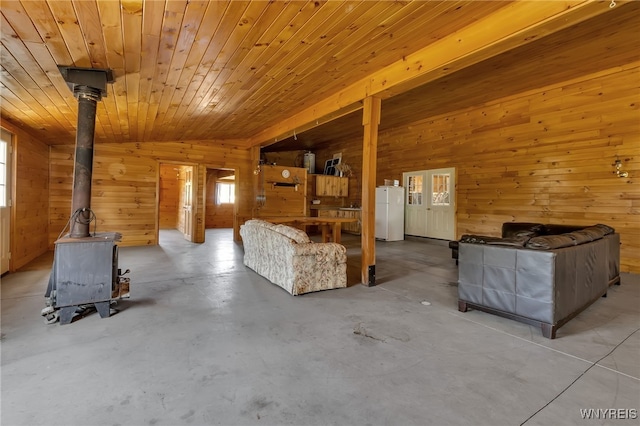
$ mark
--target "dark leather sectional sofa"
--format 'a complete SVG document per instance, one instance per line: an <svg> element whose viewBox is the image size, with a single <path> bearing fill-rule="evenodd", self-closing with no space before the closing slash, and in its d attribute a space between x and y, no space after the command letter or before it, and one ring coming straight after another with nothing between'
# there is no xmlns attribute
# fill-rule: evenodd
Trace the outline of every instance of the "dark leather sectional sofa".
<svg viewBox="0 0 640 426"><path fill-rule="evenodd" d="M450 245L457 253L459 268L458 293L459 297L458 308L464 313L470 308L485 311L541 327L543 336L554 339L559 328L606 293L610 285L619 284L620 256L620 238L613 228L601 224L589 226L548 225L536 223L523 223L509 222L502 225L502 237L465 235L455 244Z"/></svg>

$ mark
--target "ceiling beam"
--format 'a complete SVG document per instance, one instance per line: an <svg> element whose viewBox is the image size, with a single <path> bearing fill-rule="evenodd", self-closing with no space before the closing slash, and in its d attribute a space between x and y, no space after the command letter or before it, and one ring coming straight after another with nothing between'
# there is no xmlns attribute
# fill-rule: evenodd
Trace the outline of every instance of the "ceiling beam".
<svg viewBox="0 0 640 426"><path fill-rule="evenodd" d="M304 115L302 116L296 115L268 129L277 135L272 139L266 140L262 143L257 143L264 147L283 140L290 137L296 137L296 135L317 127L354 112L363 109L363 101L358 101L354 103L340 108L325 115L318 115L312 107L312 119ZM250 146L255 146L254 138L248 139Z"/></svg>
<svg viewBox="0 0 640 426"><path fill-rule="evenodd" d="M320 120L353 105L361 105L362 100L373 95L383 99L391 97L497 55L521 46L609 11L612 1L578 0L574 1L518 1L510 3L493 14L439 40L364 78L310 107L260 132L249 139L249 146L261 145L266 146L302 130L315 127ZM616 0L617 8L630 0Z"/></svg>

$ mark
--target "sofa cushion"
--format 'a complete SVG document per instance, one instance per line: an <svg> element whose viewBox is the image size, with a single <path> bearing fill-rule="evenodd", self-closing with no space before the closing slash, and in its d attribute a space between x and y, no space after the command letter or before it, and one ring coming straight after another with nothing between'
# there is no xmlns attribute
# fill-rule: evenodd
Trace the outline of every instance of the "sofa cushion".
<svg viewBox="0 0 640 426"><path fill-rule="evenodd" d="M480 235L464 234L459 241L460 242L464 243L483 244L487 244L488 241L495 241L503 239L500 237L495 237Z"/></svg>
<svg viewBox="0 0 640 426"><path fill-rule="evenodd" d="M310 243L311 241L306 233L302 230L285 225L280 224L274 226L274 230L290 238L297 243L301 244L306 243Z"/></svg>
<svg viewBox="0 0 640 426"><path fill-rule="evenodd" d="M254 225L267 228L268 229L274 229L276 225L273 224L269 222L259 219L250 219L245 222L245 224L250 225Z"/></svg>
<svg viewBox="0 0 640 426"><path fill-rule="evenodd" d="M466 234L461 237L460 242L465 243L477 244L498 245L510 246L519 247L524 247L525 243L530 238L526 237L521 237L507 238L486 236L476 235L472 235Z"/></svg>
<svg viewBox="0 0 640 426"><path fill-rule="evenodd" d="M575 241L572 237L567 234L562 234L558 235L551 235L539 236L531 238L525 245L525 247L532 249L542 250L555 249L573 246L575 245Z"/></svg>
<svg viewBox="0 0 640 426"><path fill-rule="evenodd" d="M597 227L588 227L581 230L572 232L568 235L578 236L577 240L577 244L581 244L587 242L594 241L603 238L605 234L605 230Z"/></svg>
<svg viewBox="0 0 640 426"><path fill-rule="evenodd" d="M532 237L530 236L540 235L544 234L544 225L539 223L517 222L505 222L502 226L502 237L509 238L514 237L525 236Z"/></svg>
<svg viewBox="0 0 640 426"><path fill-rule="evenodd" d="M603 224L597 224L592 227L595 227L601 229L604 233L605 236L608 235L615 233L615 229L607 225Z"/></svg>
<svg viewBox="0 0 640 426"><path fill-rule="evenodd" d="M533 237L540 235L538 232L530 230L523 230L515 232L512 236L507 237L506 235L505 238L510 238L525 239L527 240Z"/></svg>
<svg viewBox="0 0 640 426"><path fill-rule="evenodd" d="M574 245L579 245L585 243L587 243L600 238L595 238L595 236L590 234L588 231L586 232L582 230L578 231L576 231L565 234L566 235L567 235L574 240Z"/></svg>
<svg viewBox="0 0 640 426"><path fill-rule="evenodd" d="M553 224L545 224L543 228L539 235L556 235L568 233L580 230L586 227L585 226L575 225Z"/></svg>
<svg viewBox="0 0 640 426"><path fill-rule="evenodd" d="M524 237L504 238L500 238L499 240L489 241L486 243L489 245L497 245L517 247L524 247L529 238L528 235Z"/></svg>

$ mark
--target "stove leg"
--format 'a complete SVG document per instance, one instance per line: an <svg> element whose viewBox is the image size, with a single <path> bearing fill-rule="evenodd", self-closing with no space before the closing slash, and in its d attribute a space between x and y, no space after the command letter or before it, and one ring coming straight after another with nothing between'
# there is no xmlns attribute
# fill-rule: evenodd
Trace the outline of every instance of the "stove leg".
<svg viewBox="0 0 640 426"><path fill-rule="evenodd" d="M71 323L72 319L76 312L77 308L77 306L67 306L59 309L60 313L59 318L61 326L62 325Z"/></svg>
<svg viewBox="0 0 640 426"><path fill-rule="evenodd" d="M101 318L108 318L110 315L110 301L104 301L106 302L101 302L95 303L96 310L97 310Z"/></svg>

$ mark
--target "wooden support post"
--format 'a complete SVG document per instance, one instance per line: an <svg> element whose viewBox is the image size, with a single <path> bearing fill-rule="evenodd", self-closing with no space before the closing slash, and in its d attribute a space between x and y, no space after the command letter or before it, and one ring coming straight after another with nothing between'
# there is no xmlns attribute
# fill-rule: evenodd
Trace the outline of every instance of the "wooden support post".
<svg viewBox="0 0 640 426"><path fill-rule="evenodd" d="M378 130L381 113L381 99L376 97L368 97L364 99L363 120L364 131L363 144L362 185L362 223L361 242L362 252L361 275L363 284L369 286L375 285L375 199L377 152Z"/></svg>
<svg viewBox="0 0 640 426"><path fill-rule="evenodd" d="M252 216L256 217L258 212L257 209L257 197L259 194L260 187L260 183L261 175L256 173L258 169L257 169L260 163L261 150L261 146L252 146L251 149L251 155L250 153L252 167L251 172L253 186L253 190L251 206L252 206L251 211ZM260 170L260 173L264 173L264 170Z"/></svg>
<svg viewBox="0 0 640 426"><path fill-rule="evenodd" d="M259 189L259 179L262 177L254 173L259 163L261 146L257 145L250 148L250 161L246 171L236 169L236 195L239 194L238 184L242 181L251 181L251 193L243 196L242 203L243 207L241 210L234 206L234 222L233 226L234 232L234 241L241 241L240 231L240 227L246 220L257 216L256 199ZM237 199L240 200L239 196Z"/></svg>

